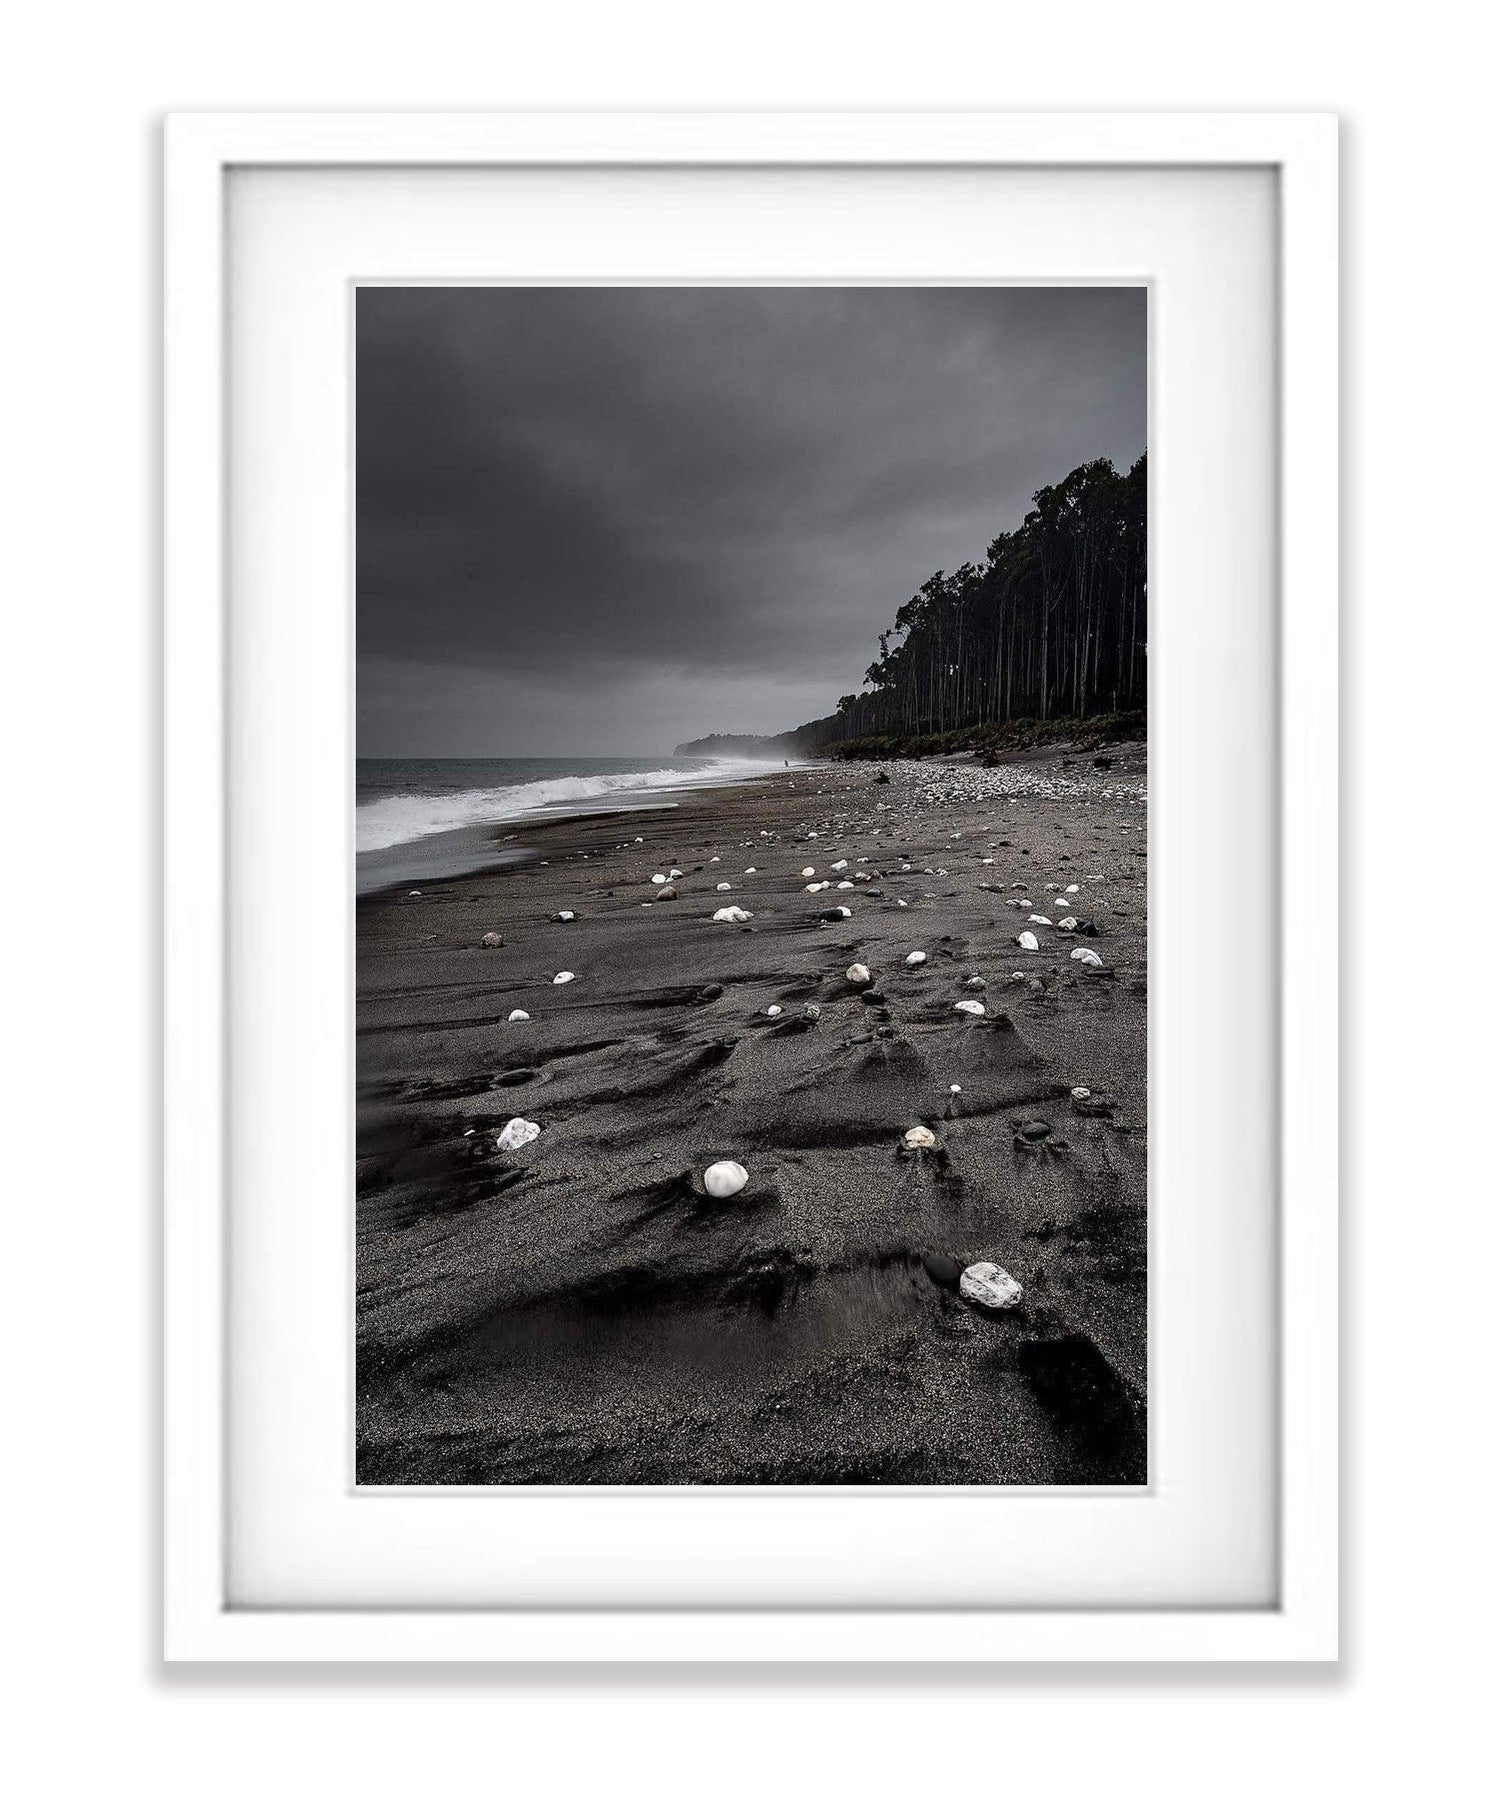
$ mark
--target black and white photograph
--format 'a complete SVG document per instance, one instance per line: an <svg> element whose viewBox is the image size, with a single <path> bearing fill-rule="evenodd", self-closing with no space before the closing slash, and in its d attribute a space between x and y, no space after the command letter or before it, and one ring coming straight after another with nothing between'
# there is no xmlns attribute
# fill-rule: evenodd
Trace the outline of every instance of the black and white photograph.
<svg viewBox="0 0 1499 1799"><path fill-rule="evenodd" d="M1484 857L1496 762L1485 685L1499 652L1481 523L1493 509L1493 20L1445 0L1419 16L1269 0L1244 19L1177 0L1068 7L619 4L203 7L30 8L6 61L5 492L11 924L6 937L7 1731L18 1793L89 1799L148 1769L152 1799L441 1799L473 1791L885 1799L961 1778L1058 1799L1297 1799L1341 1789L1466 1796L1490 1761L1487 1403L1498 1213L1474 1107L1495 1087Z"/></svg>
<svg viewBox="0 0 1499 1799"><path fill-rule="evenodd" d="M1148 1479L1147 987L1148 768L1147 291L1145 287L364 287L356 292L356 1473L365 1486L1139 1486Z"/></svg>

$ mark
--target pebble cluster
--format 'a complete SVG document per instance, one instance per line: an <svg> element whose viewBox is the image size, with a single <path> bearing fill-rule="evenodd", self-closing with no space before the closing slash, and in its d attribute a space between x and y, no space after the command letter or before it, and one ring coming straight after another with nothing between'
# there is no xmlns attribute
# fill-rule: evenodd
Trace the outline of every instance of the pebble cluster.
<svg viewBox="0 0 1499 1799"><path fill-rule="evenodd" d="M1088 775L1010 765L991 768L957 764L892 763L881 772L882 797L872 804L858 788L842 790L837 797L865 803L809 820L793 836L794 844L832 843L837 851L822 879L814 862L801 866L794 877L808 896L835 888L907 910L911 901L873 885L897 875L952 880L965 866L982 873L995 867L1004 839L965 842L962 831L952 831L945 863L924 868L886 852L882 867L871 867L872 855L843 852L844 842L885 839L892 848L935 808L1040 800L1085 808L1099 800L1145 807L1146 781L1124 770L1108 774L1107 785ZM1041 954L1039 931L1097 934L1079 915L1089 909L1081 881L1035 883L1049 898L1050 911L1033 910L1036 902L1019 881L1007 902L1027 915L1013 940L1024 955ZM933 1279L950 1286L980 1310L1003 1311L1019 1305L1024 1289L1005 1269L985 1260L965 1266L941 1254L927 1259ZM701 1169L702 1191L715 1199L732 1199L750 1188L751 1174L742 1162L724 1158ZM883 1006L885 998L868 963L854 962L843 971L843 979L868 1005ZM521 1149L539 1138L541 1125L519 1117L511 1119L496 1139L501 1151ZM915 1157L942 1152L938 1136L927 1124L914 1124L901 1135L901 1151ZM676 900L686 872L675 866L649 875L650 903ZM1016 1130L1016 1145L1035 1151L1051 1137L1049 1125L1029 1120ZM735 902L712 910L711 923L750 926L756 914ZM976 997L955 1000L952 1011L974 1021L990 1019L990 1006ZM1084 971L1105 971L1104 960L1094 949L1078 944L1068 957ZM856 916L852 906L841 902L813 914L820 923L840 923ZM928 965L928 951L913 947L902 958L902 967L919 975ZM1074 1109L1089 1111L1095 1104L1091 1088L1079 1084L1069 1090ZM1009 978L1044 993L1045 982L1016 969ZM480 938L481 948L503 948L503 934L491 929ZM975 970L963 977L963 985L983 992L987 979ZM810 1002L802 1010L803 1026L817 1022L822 1008ZM761 1014L770 1021L782 1019L784 1007L770 1003ZM715 880L710 888L715 896L733 892L730 880ZM574 923L578 914L566 909L552 915L554 923ZM552 982L560 986L576 979L572 971L559 971ZM531 1014L517 1007L506 1022L527 1022ZM948 1085L949 1105L964 1093L962 1084ZM761 831L766 848L776 847L778 833ZM621 848L645 848L644 836L637 836ZM742 871L746 881L760 872L753 862ZM1106 877L1093 873L1087 884L1101 885ZM937 901L935 892L922 892L923 902ZM708 867L722 863L722 853L711 856ZM991 880L979 884L997 893Z"/></svg>

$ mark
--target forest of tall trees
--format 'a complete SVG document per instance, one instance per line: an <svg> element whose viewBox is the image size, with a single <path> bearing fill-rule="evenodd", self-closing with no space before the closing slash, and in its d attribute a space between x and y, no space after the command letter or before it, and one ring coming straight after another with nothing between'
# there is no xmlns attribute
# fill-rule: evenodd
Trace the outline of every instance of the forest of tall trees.
<svg viewBox="0 0 1499 1799"><path fill-rule="evenodd" d="M865 691L840 699L834 736L914 735L1021 719L1044 720L1143 710L1146 700L1146 459L1144 455L1123 475L1106 458L1087 463L1033 496L1035 505L1019 527L994 539L982 564L966 563L951 574L938 571L898 610L892 627L879 635L880 657L867 670Z"/></svg>

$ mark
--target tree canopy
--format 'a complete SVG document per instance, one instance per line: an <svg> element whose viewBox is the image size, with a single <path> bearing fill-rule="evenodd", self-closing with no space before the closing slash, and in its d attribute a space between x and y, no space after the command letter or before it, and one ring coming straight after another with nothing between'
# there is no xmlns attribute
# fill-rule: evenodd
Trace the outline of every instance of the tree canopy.
<svg viewBox="0 0 1499 1799"><path fill-rule="evenodd" d="M995 537L983 562L933 574L896 613L893 625L879 636L880 655L866 671L864 691L839 699L837 736L852 738L885 733L918 734L1023 718L1085 717L1144 709L1146 702L1146 456L1121 475L1107 458L1086 463L1033 495L1034 507L1017 530Z"/></svg>

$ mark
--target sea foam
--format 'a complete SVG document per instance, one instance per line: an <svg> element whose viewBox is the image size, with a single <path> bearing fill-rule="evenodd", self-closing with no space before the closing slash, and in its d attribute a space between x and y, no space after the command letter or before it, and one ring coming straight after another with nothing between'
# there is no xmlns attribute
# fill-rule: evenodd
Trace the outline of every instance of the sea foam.
<svg viewBox="0 0 1499 1799"><path fill-rule="evenodd" d="M361 853L380 850L440 833L488 823L506 822L543 812L564 814L575 808L586 811L603 809L596 802L613 800L623 803L635 795L720 785L768 772L776 764L728 759L691 769L665 767L652 771L557 777L512 785L434 793L392 794L356 808L356 848Z"/></svg>

